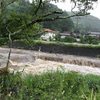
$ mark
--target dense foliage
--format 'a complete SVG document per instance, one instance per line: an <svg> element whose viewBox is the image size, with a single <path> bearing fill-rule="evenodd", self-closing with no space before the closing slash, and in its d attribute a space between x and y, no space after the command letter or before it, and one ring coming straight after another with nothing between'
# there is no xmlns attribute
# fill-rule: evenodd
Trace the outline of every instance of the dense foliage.
<svg viewBox="0 0 100 100"><path fill-rule="evenodd" d="M52 99L59 100L99 100L100 98L100 76L86 75L85 76L78 74L74 72L67 72L69 73L62 72L56 71L58 72L49 72L39 75L28 75L22 78L21 75L21 73L12 74L4 75L0 76L0 99L3 100L54 100Z"/></svg>
<svg viewBox="0 0 100 100"><path fill-rule="evenodd" d="M1 14L0 19L0 37L3 42L7 42L9 34L9 32L12 36L11 35L12 39L12 40L25 39L26 41L28 40L29 42L30 38L35 38L39 37L41 32L43 32L42 26L37 23L36 23L33 25L24 29L23 31L19 32L16 34L17 31L20 30L21 27L25 24L29 23L32 18L32 16L31 11L30 11L32 7L30 3L23 0L22 1L14 3L15 4L10 5L6 8L5 9L3 14ZM35 36L33 35L38 34ZM27 9L26 7L27 5Z"/></svg>
<svg viewBox="0 0 100 100"><path fill-rule="evenodd" d="M76 38L75 38L71 36L67 36L63 38L61 38L61 36L59 34L55 36L55 40L52 41L60 42L73 43L77 41Z"/></svg>
<svg viewBox="0 0 100 100"><path fill-rule="evenodd" d="M81 36L80 37L80 43L87 44L95 44L96 45L100 43L100 41L98 37L97 39L91 36L85 36L87 37Z"/></svg>

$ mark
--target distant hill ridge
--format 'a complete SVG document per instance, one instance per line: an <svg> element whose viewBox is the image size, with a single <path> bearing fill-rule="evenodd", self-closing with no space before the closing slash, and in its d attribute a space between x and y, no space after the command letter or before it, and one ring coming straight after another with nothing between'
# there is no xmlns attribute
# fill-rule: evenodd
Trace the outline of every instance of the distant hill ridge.
<svg viewBox="0 0 100 100"><path fill-rule="evenodd" d="M75 24L79 24L77 25L88 31L93 31L100 32L100 19L91 15L85 15L87 16L83 16L77 17L78 16L71 18ZM67 13L70 15L73 13L69 12Z"/></svg>

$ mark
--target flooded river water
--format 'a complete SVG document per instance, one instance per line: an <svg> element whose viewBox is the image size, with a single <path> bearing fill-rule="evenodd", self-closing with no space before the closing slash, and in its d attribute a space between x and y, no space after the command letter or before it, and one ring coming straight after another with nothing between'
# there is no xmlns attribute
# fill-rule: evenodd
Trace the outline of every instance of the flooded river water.
<svg viewBox="0 0 100 100"><path fill-rule="evenodd" d="M73 71L78 72L82 74L91 74L100 75L100 58L96 58L82 57L70 55L57 54L53 54L38 52L26 50L14 49L13 49L11 54L11 58L9 66L9 69L15 71L15 72L18 71L22 71L24 68L24 73L26 74L31 73L38 74L48 71L54 71L58 70L65 71ZM0 48L0 64L1 68L6 66L8 53L9 53L9 49L5 48Z"/></svg>

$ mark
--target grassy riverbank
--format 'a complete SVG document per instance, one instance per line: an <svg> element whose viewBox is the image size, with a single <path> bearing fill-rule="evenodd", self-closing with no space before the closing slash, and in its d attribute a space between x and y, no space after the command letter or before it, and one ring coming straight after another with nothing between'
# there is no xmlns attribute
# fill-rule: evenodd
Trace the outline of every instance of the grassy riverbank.
<svg viewBox="0 0 100 100"><path fill-rule="evenodd" d="M96 48L94 49L99 48L100 48L100 47L99 43L98 45L89 44L75 43L62 42L58 42L48 41L50 42L46 41L38 40L34 40L34 43L37 44L42 44L55 45L63 46L76 47L89 48Z"/></svg>
<svg viewBox="0 0 100 100"><path fill-rule="evenodd" d="M58 72L49 72L39 75L28 75L23 78L21 77L21 73L11 74L4 75L0 76L0 100L99 100L100 96L100 76L86 75L81 75L74 72L64 73L66 72L62 72L56 71Z"/></svg>

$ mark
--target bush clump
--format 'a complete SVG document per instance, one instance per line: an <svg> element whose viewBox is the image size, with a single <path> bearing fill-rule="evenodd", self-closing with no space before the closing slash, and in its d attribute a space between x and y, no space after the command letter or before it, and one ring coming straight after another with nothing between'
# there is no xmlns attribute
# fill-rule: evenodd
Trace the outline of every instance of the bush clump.
<svg viewBox="0 0 100 100"><path fill-rule="evenodd" d="M21 73L12 74L8 74L0 76L0 100L99 100L100 96L100 76L86 75L84 76L74 72L69 72L67 73L58 71L56 72L49 72L39 75L31 75L31 74L26 76L22 78L21 75Z"/></svg>

